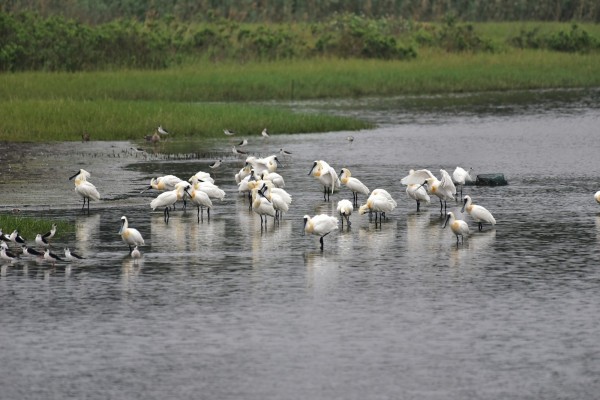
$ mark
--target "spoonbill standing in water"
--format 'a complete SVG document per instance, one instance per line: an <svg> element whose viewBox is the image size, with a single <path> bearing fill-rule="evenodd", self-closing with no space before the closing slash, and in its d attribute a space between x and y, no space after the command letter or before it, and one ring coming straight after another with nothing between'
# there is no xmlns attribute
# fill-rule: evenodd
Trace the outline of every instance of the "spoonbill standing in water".
<svg viewBox="0 0 600 400"><path fill-rule="evenodd" d="M342 168L340 175L340 182L350 189L353 194L353 205L356 206L358 205L358 192L365 195L369 195L370 192L366 185L365 185L359 180L351 176L350 170L346 168Z"/></svg>
<svg viewBox="0 0 600 400"><path fill-rule="evenodd" d="M442 179L438 180L428 169L422 169L421 170L413 171L407 177L402 178L401 183L405 185L418 184L427 188L428 193L437 196L440 200L440 213L443 213L444 209L446 209L446 204L447 200L454 200L454 195L456 189L449 174L445 170L441 169Z"/></svg>
<svg viewBox="0 0 600 400"><path fill-rule="evenodd" d="M91 183L86 180L91 176L90 173L80 168L79 172L70 177L69 180L75 179L75 190L83 199L83 205L82 210L85 208L86 200L87 199L88 208L87 209L89 213L90 200L98 201L100 199L100 195L98 191L95 186Z"/></svg>
<svg viewBox="0 0 600 400"><path fill-rule="evenodd" d="M128 221L126 216L121 216L121 223L122 225L119 234L121 235L122 239L129 247L130 254L132 251L132 246L145 245L144 240L142 236L138 230L134 228L130 228L128 225Z"/></svg>
<svg viewBox="0 0 600 400"><path fill-rule="evenodd" d="M341 184L337 174L333 168L326 162L322 160L314 161L313 165L308 175L311 175L319 181L323 186L324 201L329 201L330 194L334 192L335 189L339 189Z"/></svg>
<svg viewBox="0 0 600 400"><path fill-rule="evenodd" d="M276 211L271 202L270 202L259 188L253 188L252 191L252 199L253 197L252 206L252 210L260 216L261 220L261 232L263 227L263 215L265 216L264 221L264 226L266 230L267 224L267 216L272 216L275 220L276 216Z"/></svg>
<svg viewBox="0 0 600 400"><path fill-rule="evenodd" d="M166 223L168 223L169 217L169 207L175 204L179 200L183 199L184 195L184 187L189 184L183 180L175 186L177 187L173 190L161 193L158 197L151 201L150 206L153 210L160 207L164 207L164 219Z"/></svg>
<svg viewBox="0 0 600 400"><path fill-rule="evenodd" d="M320 236L321 252L324 248L324 243L323 238L333 231L338 229L338 222L337 218L323 214L319 214L311 218L308 214L304 216L304 233L313 235Z"/></svg>
<svg viewBox="0 0 600 400"><path fill-rule="evenodd" d="M445 223L443 227L444 228L449 224L452 231L455 234L457 242L457 247L459 244L459 235L461 238L461 242L464 243L464 235L469 235L469 229L468 225L464 220L460 220L456 219L453 212L448 212Z"/></svg>
<svg viewBox="0 0 600 400"><path fill-rule="evenodd" d="M339 213L341 221L342 228L343 230L344 218L345 220L346 218L348 230L350 228L351 224L349 218L352 213L353 209L353 203L346 199L341 199L337 204L337 212Z"/></svg>
<svg viewBox="0 0 600 400"><path fill-rule="evenodd" d="M461 198L463 195L463 187L467 182L471 182L472 180L471 176L470 175L471 168L467 171L461 167L457 166L452 175L453 180L456 185L460 185L461 191ZM458 195L457 191L455 194Z"/></svg>
<svg viewBox="0 0 600 400"><path fill-rule="evenodd" d="M492 225L496 225L496 221L492 214L487 209L482 206L477 205L473 204L471 197L467 194L464 198L463 206L461 212L467 211L468 214L472 217L474 221L478 223L478 230L482 231L483 227L483 223L487 223Z"/></svg>
<svg viewBox="0 0 600 400"><path fill-rule="evenodd" d="M426 189L422 185L416 184L408 184L406 190L408 196L416 201L417 205L417 212L421 211L420 210L420 206L421 200L427 204L431 203L430 202L430 197L427 193Z"/></svg>
<svg viewBox="0 0 600 400"><path fill-rule="evenodd" d="M365 204L359 207L359 214L362 215L368 212L375 212L375 222L377 225L377 218L379 212L379 218L380 224L385 216L386 212L391 212L395 208L397 204L388 192L382 189L375 189L371 194L367 200Z"/></svg>
<svg viewBox="0 0 600 400"><path fill-rule="evenodd" d="M212 202L209 196L206 192L200 190L196 190L192 185L188 184L184 189L190 198L191 203L197 206L198 213L197 218L199 223L202 216L203 220L203 211L204 207L207 207L207 215L210 219L210 210L212 206Z"/></svg>

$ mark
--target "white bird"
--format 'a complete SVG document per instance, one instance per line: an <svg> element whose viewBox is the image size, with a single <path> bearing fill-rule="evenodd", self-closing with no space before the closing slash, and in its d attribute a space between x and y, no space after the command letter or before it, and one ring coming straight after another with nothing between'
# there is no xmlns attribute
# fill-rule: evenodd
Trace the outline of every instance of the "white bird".
<svg viewBox="0 0 600 400"><path fill-rule="evenodd" d="M270 172L275 172L278 167L282 166L276 155L272 155L267 157L259 159L253 156L246 157L246 164L251 165L254 172L258 175L262 174L262 172L266 170Z"/></svg>
<svg viewBox="0 0 600 400"><path fill-rule="evenodd" d="M53 267L54 266L56 261L65 261L57 255L51 252L50 251L49 249L45 249L44 255L43 256L45 260L52 262Z"/></svg>
<svg viewBox="0 0 600 400"><path fill-rule="evenodd" d="M468 225L464 220L460 220L456 219L453 212L448 212L445 223L443 227L444 228L449 224L452 231L456 236L457 246L459 245L459 235L461 238L461 242L464 243L464 235L469 235L469 229Z"/></svg>
<svg viewBox="0 0 600 400"><path fill-rule="evenodd" d="M175 189L175 185L183 181L179 177L172 175L167 175L151 179L150 184L143 192L149 189L154 189L160 191L166 191Z"/></svg>
<svg viewBox="0 0 600 400"><path fill-rule="evenodd" d="M454 200L454 195L456 189L449 174L444 170L439 170L442 174L442 179L438 180L428 169L422 169L421 170L413 171L407 176L401 179L401 183L405 185L415 184L419 184L426 187L429 194L432 194L436 196L440 199L440 212L441 214L446 207L446 200Z"/></svg>
<svg viewBox="0 0 600 400"><path fill-rule="evenodd" d="M396 202L392 199L388 192L381 189L377 190L377 194L375 190L373 191L365 204L359 207L359 214L362 215L368 212L375 212L375 223L377 224L377 215L379 212L379 219L380 223L381 223L387 212L391 212L396 206ZM387 196L384 194L385 192Z"/></svg>
<svg viewBox="0 0 600 400"><path fill-rule="evenodd" d="M478 223L478 230L482 231L483 227L483 223L487 223L492 225L496 225L496 221L491 212L482 206L477 205L473 204L471 197L467 194L464 198L463 206L461 212L465 213L465 209L472 219Z"/></svg>
<svg viewBox="0 0 600 400"><path fill-rule="evenodd" d="M248 145L248 140L246 139L244 139L238 143L237 146L239 147L243 147L247 145Z"/></svg>
<svg viewBox="0 0 600 400"><path fill-rule="evenodd" d="M272 182L275 187L280 188L284 188L285 186L285 182L283 177L279 174L275 172L271 172L267 171L263 171L261 175L260 176L262 180L267 180Z"/></svg>
<svg viewBox="0 0 600 400"><path fill-rule="evenodd" d="M121 228L119 232L123 241L129 246L130 254L132 250L132 246L144 245L145 244L144 240L142 236L138 230L134 228L130 228L128 225L128 221L126 216L121 216Z"/></svg>
<svg viewBox="0 0 600 400"><path fill-rule="evenodd" d="M199 190L195 190L193 186L188 184L188 185L184 190L188 195L192 204L197 206L198 214L198 223L200 222L201 214L203 219L203 210L205 206L207 209L207 215L210 219L210 210L212 207L212 202L210 199L209 195L205 192Z"/></svg>
<svg viewBox="0 0 600 400"><path fill-rule="evenodd" d="M262 193L271 203L276 212L275 218L279 220L284 212L288 213L289 209L289 205L291 204L291 196L281 188L277 188L273 187L273 184L267 181L263 181L263 183L260 189Z"/></svg>
<svg viewBox="0 0 600 400"><path fill-rule="evenodd" d="M342 168L340 175L340 182L350 189L353 193L353 204L357 206L358 204L358 192L365 195L369 195L370 192L366 185L365 185L359 180L351 176L350 170L346 168Z"/></svg>
<svg viewBox="0 0 600 400"><path fill-rule="evenodd" d="M322 160L314 161L313 165L308 175L311 175L319 181L323 186L324 201L329 201L329 195L334 192L335 189L339 189L341 185L338 175L332 167L326 162Z"/></svg>
<svg viewBox="0 0 600 400"><path fill-rule="evenodd" d="M36 235L35 242L38 246L44 247L48 247L49 245L48 241L39 233Z"/></svg>
<svg viewBox="0 0 600 400"><path fill-rule="evenodd" d="M264 128L261 133L262 136L266 138L266 137L270 137L269 136L267 129L268 128Z"/></svg>
<svg viewBox="0 0 600 400"><path fill-rule="evenodd" d="M194 176L199 180L206 182L214 183L214 179L209 175L211 174L206 172L200 171L198 171ZM187 180L190 181L191 183L191 180Z"/></svg>
<svg viewBox="0 0 600 400"><path fill-rule="evenodd" d="M169 207L175 204L178 200L182 200L184 196L184 191L185 185L189 184L186 182L182 181L175 186L177 187L173 190L161 193L158 197L151 201L150 206L153 210L160 207L164 207L164 219L168 224L169 216Z"/></svg>
<svg viewBox="0 0 600 400"><path fill-rule="evenodd" d="M231 130L227 129L224 129L223 131L225 135L230 136L236 135L235 134L235 132Z"/></svg>
<svg viewBox="0 0 600 400"><path fill-rule="evenodd" d="M594 196L594 197L598 204L599 203L600 205L600 191L597 191Z"/></svg>
<svg viewBox="0 0 600 400"><path fill-rule="evenodd" d="M71 252L69 248L65 248L64 251L65 255L65 259L68 261L73 261L85 259L85 257L79 255L73 252Z"/></svg>
<svg viewBox="0 0 600 400"><path fill-rule="evenodd" d="M235 179L236 183L240 184L240 182L250 175L250 174L252 170L252 166L248 164L247 164L235 175Z"/></svg>
<svg viewBox="0 0 600 400"><path fill-rule="evenodd" d="M351 143L354 141L354 137L352 136L347 136L346 140Z"/></svg>
<svg viewBox="0 0 600 400"><path fill-rule="evenodd" d="M352 213L353 209L353 203L346 199L341 199L337 204L337 211L341 218L342 228L343 230L344 218L345 220L346 218L348 230L350 228L351 224L349 218Z"/></svg>
<svg viewBox="0 0 600 400"><path fill-rule="evenodd" d="M263 227L263 215L265 216L264 221L264 225L266 229L267 225L267 216L276 217L276 211L273 205L259 189L257 188L252 190L252 199L253 197L252 206L252 210L258 214L261 219L261 231Z"/></svg>
<svg viewBox="0 0 600 400"><path fill-rule="evenodd" d="M46 233L43 235L41 236L47 240L53 238L56 232L57 227L56 224L53 223L50 231Z"/></svg>
<svg viewBox="0 0 600 400"><path fill-rule="evenodd" d="M430 197L427 193L426 188L419 184L411 184L407 185L406 192L408 196L416 201L417 205L417 212L421 211L420 210L420 206L421 200L427 204L431 203L430 202Z"/></svg>
<svg viewBox="0 0 600 400"><path fill-rule="evenodd" d="M158 133L162 135L167 135L170 133L168 132L160 125L159 126L157 129Z"/></svg>
<svg viewBox="0 0 600 400"><path fill-rule="evenodd" d="M79 172L69 178L70 180L75 178L75 190L83 199L83 205L82 209L86 208L85 207L86 201L87 198L88 210L89 215L90 200L98 201L100 199L100 195L98 191L95 186L91 183L87 181L87 178L90 177L90 173L80 168Z"/></svg>
<svg viewBox="0 0 600 400"><path fill-rule="evenodd" d="M220 165L221 167L222 161L220 158L219 160L217 160L210 164L209 166L211 169L215 169L219 167Z"/></svg>
<svg viewBox="0 0 600 400"><path fill-rule="evenodd" d="M337 218L324 214L320 214L315 216L311 218L308 214L304 216L304 233L309 234L320 236L321 251L324 249L324 242L323 238L331 232L338 229L338 222Z"/></svg>
<svg viewBox="0 0 600 400"><path fill-rule="evenodd" d="M205 182L198 179L195 176L190 179L190 181L194 189L200 191L204 192L212 199L217 199L222 201L227 193L217 186L210 182Z"/></svg>
<svg viewBox="0 0 600 400"><path fill-rule="evenodd" d="M461 167L457 166L452 175L453 180L456 185L460 185L461 189L461 198L463 194L463 187L467 182L471 182L472 180L471 176L470 175L471 168L467 171ZM455 193L456 195L459 193Z"/></svg>
<svg viewBox="0 0 600 400"><path fill-rule="evenodd" d="M134 263L137 263L137 260L141 258L141 253L139 250L137 244L131 252L131 258L134 259Z"/></svg>

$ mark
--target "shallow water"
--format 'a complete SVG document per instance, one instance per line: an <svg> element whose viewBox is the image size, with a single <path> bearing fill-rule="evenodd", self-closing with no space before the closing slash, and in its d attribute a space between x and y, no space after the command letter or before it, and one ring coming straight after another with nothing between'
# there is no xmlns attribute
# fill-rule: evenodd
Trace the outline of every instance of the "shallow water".
<svg viewBox="0 0 600 400"><path fill-rule="evenodd" d="M248 210L248 202L237 194L233 176L244 162L230 153L229 138L190 146L191 151L223 157L224 165L216 171L216 182L228 193L224 202L215 202L211 218L197 224L195 210L174 210L167 226L160 211L151 212L148 205L155 193L139 194L152 176L172 173L183 178L207 167L215 159L165 160L132 151L130 143L76 143L26 148L27 164L12 157L11 172L0 175L2 212L19 207L24 215L49 216L74 221L76 233L57 238L56 251L67 245L88 258L81 263L50 265L31 261L2 266L0 277L0 386L3 399L115 398L376 399L554 398L593 399L600 389L599 335L600 272L600 207L594 200L600 163L597 152L600 112L597 91L574 99L522 103L507 101L473 110L473 106L410 110L391 104L330 106L334 112L357 113L380 123L379 129L314 135L273 135L268 141L250 137L249 151L265 155L284 147L293 152L280 171L295 202L280 224L261 231L259 218ZM412 168L452 171L457 165L474 168L473 174L503 172L510 186L465 188L475 201L492 211L499 224L480 233L470 220L472 234L460 247L443 223L436 201L418 213L398 181ZM356 213L351 216L352 228L327 235L322 253L316 237L301 236L303 214L333 213L336 200L352 197L346 189L331 196L332 203L323 203L321 187L308 174L314 159L324 159L338 170L346 166L371 189L386 188L399 203L380 227ZM79 212L80 203L67 179L80 167L88 170L105 200L91 206L90 216ZM118 234L122 214L145 236L144 259L134 264Z"/></svg>

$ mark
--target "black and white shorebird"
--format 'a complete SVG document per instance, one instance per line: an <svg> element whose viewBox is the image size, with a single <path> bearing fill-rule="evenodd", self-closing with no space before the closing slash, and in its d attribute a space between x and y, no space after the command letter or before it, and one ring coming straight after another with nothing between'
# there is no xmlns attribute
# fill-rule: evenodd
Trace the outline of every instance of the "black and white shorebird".
<svg viewBox="0 0 600 400"><path fill-rule="evenodd" d="M3 233L2 229L0 227L0 241L9 242L10 240L10 236Z"/></svg>
<svg viewBox="0 0 600 400"><path fill-rule="evenodd" d="M237 155L247 155L247 152L243 151L242 151L238 149L234 146L232 148L232 152Z"/></svg>
<svg viewBox="0 0 600 400"><path fill-rule="evenodd" d="M9 237L9 240L16 243L23 244L25 243L25 239L21 236L19 234L18 230L14 230Z"/></svg>
<svg viewBox="0 0 600 400"><path fill-rule="evenodd" d="M282 147L279 152L281 156L285 157L287 156L291 156L292 154L292 152L286 150L285 151Z"/></svg>
<svg viewBox="0 0 600 400"><path fill-rule="evenodd" d="M85 259L85 257L79 255L73 252L71 252L69 248L65 248L64 251L65 255L65 259L68 261L72 261Z"/></svg>
<svg viewBox="0 0 600 400"><path fill-rule="evenodd" d="M22 247L23 256L24 255L36 257L43 257L43 253L36 250L27 246L28 245L23 244Z"/></svg>
<svg viewBox="0 0 600 400"><path fill-rule="evenodd" d="M269 137L269 132L268 134L267 128L264 128L261 133L262 136L266 138Z"/></svg>
<svg viewBox="0 0 600 400"><path fill-rule="evenodd" d="M170 133L164 129L160 124L157 129L158 133L162 135L167 135Z"/></svg>
<svg viewBox="0 0 600 400"><path fill-rule="evenodd" d="M244 139L240 141L237 145L239 147L243 147L247 145L248 145L248 140L246 139Z"/></svg>
<svg viewBox="0 0 600 400"><path fill-rule="evenodd" d="M354 137L352 136L347 136L346 140L351 143L354 141Z"/></svg>
<svg viewBox="0 0 600 400"><path fill-rule="evenodd" d="M46 249L43 255L44 259L51 262L52 262L53 267L55 265L56 261L65 261L57 255L49 251L51 250L47 249Z"/></svg>
<svg viewBox="0 0 600 400"><path fill-rule="evenodd" d="M210 164L209 166L211 169L215 169L221 166L222 162L222 160L220 159Z"/></svg>
<svg viewBox="0 0 600 400"><path fill-rule="evenodd" d="M47 241L45 237L40 234L37 234L35 239L35 243L39 246L42 247L49 247L49 242Z"/></svg>
<svg viewBox="0 0 600 400"><path fill-rule="evenodd" d="M4 246L0 246L0 258L11 262L19 258L18 257L18 256L7 249L7 246L3 242Z"/></svg>
<svg viewBox="0 0 600 400"><path fill-rule="evenodd" d="M53 238L56 233L57 225L53 223L50 231L41 236L47 240Z"/></svg>
<svg viewBox="0 0 600 400"><path fill-rule="evenodd" d="M225 135L230 136L236 135L235 134L235 132L231 130L227 129L224 129L223 131Z"/></svg>

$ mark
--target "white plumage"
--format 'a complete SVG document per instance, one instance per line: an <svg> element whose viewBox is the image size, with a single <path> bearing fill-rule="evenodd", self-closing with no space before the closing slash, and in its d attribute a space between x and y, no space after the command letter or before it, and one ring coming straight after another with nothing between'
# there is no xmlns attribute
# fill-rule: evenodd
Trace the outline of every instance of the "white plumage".
<svg viewBox="0 0 600 400"><path fill-rule="evenodd" d="M464 199L463 207L461 211L462 212L468 211L467 212L474 221L478 223L478 228L480 232L483 228L483 223L487 223L492 225L496 225L496 221L491 212L482 206L477 205L473 204L472 200L470 196L466 195Z"/></svg>
<svg viewBox="0 0 600 400"><path fill-rule="evenodd" d="M320 236L321 251L324 247L323 238L331 232L338 229L338 222L337 218L324 214L320 214L311 218L308 214L304 216L304 233L309 234Z"/></svg>
<svg viewBox="0 0 600 400"><path fill-rule="evenodd" d="M121 219L122 226L119 232L124 243L126 243L129 247L131 253L132 249L132 246L137 246L145 244L144 240L142 236L138 230L134 228L130 228L128 225L128 220L126 216L122 216Z"/></svg>
<svg viewBox="0 0 600 400"><path fill-rule="evenodd" d="M467 223L463 220L457 220L453 212L448 212L445 223L443 227L444 228L449 224L452 231L455 234L457 242L457 247L459 243L459 235L461 238L461 242L465 243L464 242L464 235L469 235L469 228Z"/></svg>
<svg viewBox="0 0 600 400"><path fill-rule="evenodd" d="M337 207L336 209L341 218L342 225L342 229L343 227L344 219L346 219L348 228L351 226L351 222L350 222L349 218L353 211L353 203L346 199L342 199L337 203Z"/></svg>
<svg viewBox="0 0 600 400"><path fill-rule="evenodd" d="M365 195L369 195L370 192L366 185L365 185L359 180L351 176L350 170L346 168L342 168L340 175L340 182L350 189L353 193L353 203L358 205L358 192Z"/></svg>
<svg viewBox="0 0 600 400"><path fill-rule="evenodd" d="M314 161L313 165L309 173L323 185L324 191L324 201L329 201L329 197L331 193L340 188L341 184L338 175L335 170L328 163L323 160Z"/></svg>
<svg viewBox="0 0 600 400"><path fill-rule="evenodd" d="M454 196L456 189L449 174L445 170L441 169L442 179L438 180L428 169L421 169L421 170L413 171L406 177L402 178L401 183L405 185L418 184L425 186L428 193L437 196L440 200L440 211L441 213L446 206L446 200L454 200Z"/></svg>
<svg viewBox="0 0 600 400"><path fill-rule="evenodd" d="M430 197L427 192L424 186L417 184L411 184L407 185L406 192L408 196L416 201L417 205L417 211L420 211L420 202L424 202L429 205L430 201Z"/></svg>
<svg viewBox="0 0 600 400"><path fill-rule="evenodd" d="M265 216L264 221L264 225L266 229L267 223L267 216L276 217L276 211L272 204L258 188L254 188L252 191L252 210L260 216L261 220L261 230L263 226L263 216Z"/></svg>
<svg viewBox="0 0 600 400"><path fill-rule="evenodd" d="M198 222L200 222L201 214L203 218L203 210L205 206L207 209L207 215L210 219L210 210L212 207L212 201L207 193L199 190L195 190L194 187L188 184L188 185L184 190L188 195L192 204L197 206L198 212Z"/></svg>

